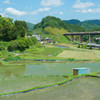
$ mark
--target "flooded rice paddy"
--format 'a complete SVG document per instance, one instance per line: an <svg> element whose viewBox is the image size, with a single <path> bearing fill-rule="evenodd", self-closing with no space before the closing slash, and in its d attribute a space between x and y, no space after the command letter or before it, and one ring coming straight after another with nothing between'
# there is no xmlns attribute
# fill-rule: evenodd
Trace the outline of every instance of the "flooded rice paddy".
<svg viewBox="0 0 100 100"><path fill-rule="evenodd" d="M63 85L57 87L53 87L40 90L33 91L26 93L14 95L1 98L0 100L99 100L100 98L100 79L96 78L81 78L83 79L79 79Z"/></svg>
<svg viewBox="0 0 100 100"><path fill-rule="evenodd" d="M19 91L35 87L40 86L48 85L63 81L66 78L62 77L56 77L56 75L73 75L73 68L90 68L91 72L96 72L100 71L100 63L35 63L32 65L0 65L0 89L1 89L0 93L9 93L9 91L12 92ZM33 91L26 93L19 94L5 97L1 97L0 100L33 100L32 98L34 98L34 100L92 100L100 99L100 94L99 96L100 91L99 82L100 84L100 79L98 78L81 78L83 79L78 79L67 84L62 85L60 86L48 88L40 90ZM28 76L30 77L19 77L21 76ZM31 78L30 76L31 74L32 76ZM48 75L53 75L51 76ZM43 77L44 76L46 77Z"/></svg>
<svg viewBox="0 0 100 100"><path fill-rule="evenodd" d="M91 72L96 72L100 71L100 63L35 63L37 64L29 65L0 65L0 79L2 78L15 77L22 76L37 75L71 75L73 74L73 70L71 69L76 68L80 68L78 67L83 68L83 67L86 68L90 68Z"/></svg>

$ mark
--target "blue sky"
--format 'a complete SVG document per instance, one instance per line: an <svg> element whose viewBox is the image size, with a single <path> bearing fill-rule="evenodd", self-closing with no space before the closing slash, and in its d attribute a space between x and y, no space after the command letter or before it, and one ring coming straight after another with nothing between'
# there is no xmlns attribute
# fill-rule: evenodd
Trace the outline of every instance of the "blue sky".
<svg viewBox="0 0 100 100"><path fill-rule="evenodd" d="M28 22L34 23L35 24L41 21L42 18L48 15L55 16L61 18L62 20L77 19L82 20L80 21L91 19L100 19L100 0L0 0L0 14L4 17L10 17L14 19L15 20L24 20Z"/></svg>

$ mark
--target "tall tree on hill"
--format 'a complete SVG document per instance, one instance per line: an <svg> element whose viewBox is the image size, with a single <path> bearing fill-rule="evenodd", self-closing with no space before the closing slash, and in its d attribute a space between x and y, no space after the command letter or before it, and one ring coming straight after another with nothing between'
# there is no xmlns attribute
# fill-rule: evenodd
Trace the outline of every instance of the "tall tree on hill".
<svg viewBox="0 0 100 100"><path fill-rule="evenodd" d="M1 37L3 39L1 40L8 41L12 40L13 37L11 36L13 35L12 32L14 25L8 18L4 18L2 22L2 26L3 26Z"/></svg>
<svg viewBox="0 0 100 100"><path fill-rule="evenodd" d="M27 34L28 29L27 25L25 21L17 21L17 20L13 23L15 23L15 27L17 28L17 32L20 37L24 37L28 35Z"/></svg>

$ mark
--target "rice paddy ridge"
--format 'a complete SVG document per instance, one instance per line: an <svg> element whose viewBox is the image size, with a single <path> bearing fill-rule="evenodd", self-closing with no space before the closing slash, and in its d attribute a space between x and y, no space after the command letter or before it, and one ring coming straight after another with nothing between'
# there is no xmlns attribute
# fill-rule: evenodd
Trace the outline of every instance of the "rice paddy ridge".
<svg viewBox="0 0 100 100"><path fill-rule="evenodd" d="M13 95L24 93L27 93L28 92L37 90L42 89L53 87L65 84L71 82L80 78L87 77L91 77L100 78L100 76L98 76L95 74L99 73L100 73L100 72L97 72L97 73L89 74L82 75L74 76L72 77L67 79L67 80L53 84L49 85L41 86L39 86L25 90L14 92L6 93L0 94L0 97L8 96Z"/></svg>

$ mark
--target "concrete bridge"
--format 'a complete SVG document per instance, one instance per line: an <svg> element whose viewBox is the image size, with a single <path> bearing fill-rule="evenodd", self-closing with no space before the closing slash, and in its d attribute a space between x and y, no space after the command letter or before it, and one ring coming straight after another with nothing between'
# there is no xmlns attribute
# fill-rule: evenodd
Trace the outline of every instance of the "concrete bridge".
<svg viewBox="0 0 100 100"><path fill-rule="evenodd" d="M100 35L100 32L96 31L94 32L75 32L65 33L62 35L66 36L70 36L71 38L70 39L73 43L74 39L74 36L77 35L79 36L79 44L82 44L82 37L85 35L89 35L89 43L92 43L93 41L93 36L96 35Z"/></svg>

